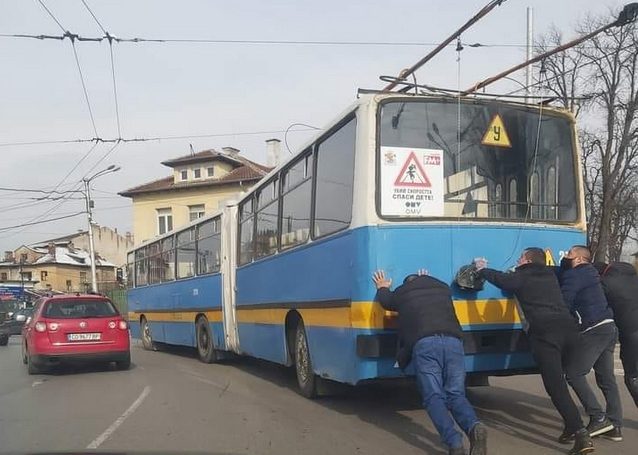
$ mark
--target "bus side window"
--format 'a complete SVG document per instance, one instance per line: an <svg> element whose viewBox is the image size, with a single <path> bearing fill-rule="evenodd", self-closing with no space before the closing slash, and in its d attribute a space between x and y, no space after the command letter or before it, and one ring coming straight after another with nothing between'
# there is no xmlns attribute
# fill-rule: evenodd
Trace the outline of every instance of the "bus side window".
<svg viewBox="0 0 638 455"><path fill-rule="evenodd" d="M260 190L257 196L257 203L258 209L256 219L255 259L265 257L273 254L277 251L278 245L278 217L279 213L278 194L278 179L275 179Z"/></svg>
<svg viewBox="0 0 638 455"><path fill-rule="evenodd" d="M352 216L356 132L357 120L353 116L350 120L317 145L316 157L316 176L315 205L313 238L319 237L319 232L324 236L347 228L350 224Z"/></svg>
<svg viewBox="0 0 638 455"><path fill-rule="evenodd" d="M282 207L280 240L281 250L286 249L298 244L307 243L310 224L310 212L312 193L312 170L309 165L309 154L302 157L288 169L285 172L282 177ZM310 153L310 149L306 152Z"/></svg>
<svg viewBox="0 0 638 455"><path fill-rule="evenodd" d="M254 233L254 223L253 196L243 202L239 209L239 229L240 231L238 236L239 242L239 264L244 264L252 262L254 249L253 247Z"/></svg>

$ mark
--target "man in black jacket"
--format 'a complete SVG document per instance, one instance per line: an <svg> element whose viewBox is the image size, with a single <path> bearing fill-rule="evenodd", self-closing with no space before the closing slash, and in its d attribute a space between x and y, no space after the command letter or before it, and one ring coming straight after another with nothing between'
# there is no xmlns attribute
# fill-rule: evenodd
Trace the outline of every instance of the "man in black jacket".
<svg viewBox="0 0 638 455"><path fill-rule="evenodd" d="M622 441L622 406L614 372L614 351L618 336L618 331L613 319L613 313L606 299L597 270L590 263L591 253L586 246L576 245L571 248L561 261L559 280L564 300L568 307L579 323L581 334L580 344L566 366L567 379L591 418L587 428L591 436L603 435L615 441ZM594 368L596 383L605 397L606 409L602 408L588 383L586 376Z"/></svg>
<svg viewBox="0 0 638 455"><path fill-rule="evenodd" d="M384 309L398 312L399 351L397 357L400 366L403 370L412 360L414 364L417 383L425 407L443 442L448 448L450 455L464 455L463 438L456 429L454 420L467 435L470 441L470 455L485 455L487 434L485 426L479 422L474 410L465 395L465 379L464 352L462 342L462 331L453 306L450 287L445 283L421 272L417 275L409 275L393 293L390 289L393 280L386 278L384 270L374 272L373 279L377 289L376 299Z"/></svg>
<svg viewBox="0 0 638 455"><path fill-rule="evenodd" d="M609 264L601 263L594 264L601 277L603 289L609 304L613 311L615 321L619 331L620 355L624 371L624 381L637 407L638 405L638 275L633 265L622 262L614 262Z"/></svg>
<svg viewBox="0 0 638 455"><path fill-rule="evenodd" d="M592 441L584 425L577 407L570 395L564 375L564 360L578 343L578 327L563 301L558 281L554 271L545 265L546 259L544 251L539 248L526 248L518 259L518 264L514 272L506 273L486 268L486 259L474 260L479 276L496 286L508 292L513 292L519 303L529 326L528 331L532 352L538 365L544 386L554 405L563 419L565 427L563 434L559 437L559 442L568 442L575 435L574 445L568 454L573 455L588 453L594 450Z"/></svg>

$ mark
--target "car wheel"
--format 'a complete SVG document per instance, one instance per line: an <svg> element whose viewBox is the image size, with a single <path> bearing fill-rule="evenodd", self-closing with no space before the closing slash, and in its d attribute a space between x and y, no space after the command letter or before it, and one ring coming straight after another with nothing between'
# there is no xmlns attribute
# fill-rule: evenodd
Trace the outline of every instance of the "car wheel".
<svg viewBox="0 0 638 455"><path fill-rule="evenodd" d="M309 349L307 337L304 325L301 320L297 327L295 341L295 366L298 385L301 395L307 398L315 398L317 395L317 377L314 373L312 366Z"/></svg>
<svg viewBox="0 0 638 455"><path fill-rule="evenodd" d="M29 375L31 375L40 374L42 370L41 369L40 367L36 365L33 361L32 356L28 355L27 358L27 370Z"/></svg>
<svg viewBox="0 0 638 455"><path fill-rule="evenodd" d="M215 363L217 360L217 354L213 344L213 339L208 320L206 317L200 317L196 323L196 335L198 356L200 361L204 363Z"/></svg>
<svg viewBox="0 0 638 455"><path fill-rule="evenodd" d="M131 366L131 358L130 351L125 358L124 360L119 361L115 361L117 370L123 371L125 370L129 370Z"/></svg>
<svg viewBox="0 0 638 455"><path fill-rule="evenodd" d="M9 335L0 335L0 346L7 346L8 344L9 339Z"/></svg>
<svg viewBox="0 0 638 455"><path fill-rule="evenodd" d="M153 342L152 335L150 327L146 318L142 318L140 325L143 348L146 350L155 350L155 343Z"/></svg>

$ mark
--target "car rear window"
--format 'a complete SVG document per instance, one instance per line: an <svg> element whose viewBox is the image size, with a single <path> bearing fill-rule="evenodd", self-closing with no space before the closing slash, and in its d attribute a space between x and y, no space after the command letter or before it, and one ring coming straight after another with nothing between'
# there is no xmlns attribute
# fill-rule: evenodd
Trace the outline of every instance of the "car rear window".
<svg viewBox="0 0 638 455"><path fill-rule="evenodd" d="M43 313L45 318L58 319L91 318L110 317L117 315L117 311L110 301L102 300L85 300L76 299L67 301L61 300L47 303Z"/></svg>

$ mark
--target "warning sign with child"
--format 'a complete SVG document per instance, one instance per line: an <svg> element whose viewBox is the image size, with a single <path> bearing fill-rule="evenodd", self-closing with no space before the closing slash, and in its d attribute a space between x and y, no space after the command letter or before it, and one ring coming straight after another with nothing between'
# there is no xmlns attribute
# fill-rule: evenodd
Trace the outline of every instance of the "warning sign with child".
<svg viewBox="0 0 638 455"><path fill-rule="evenodd" d="M433 217L444 216L444 185L443 150L414 148L392 147L381 147L381 211L383 215L390 216L423 217L431 216Z"/></svg>

